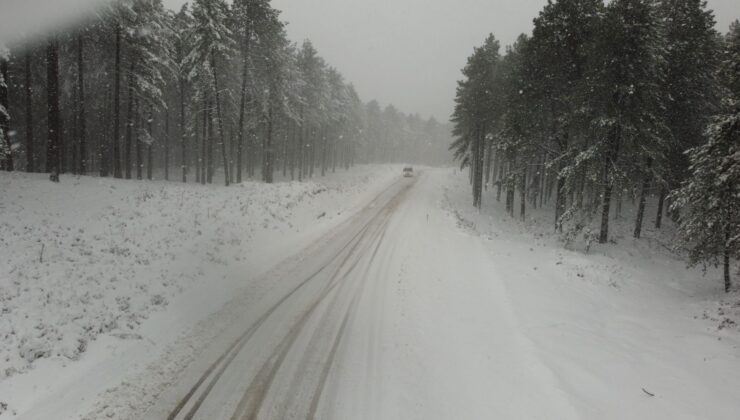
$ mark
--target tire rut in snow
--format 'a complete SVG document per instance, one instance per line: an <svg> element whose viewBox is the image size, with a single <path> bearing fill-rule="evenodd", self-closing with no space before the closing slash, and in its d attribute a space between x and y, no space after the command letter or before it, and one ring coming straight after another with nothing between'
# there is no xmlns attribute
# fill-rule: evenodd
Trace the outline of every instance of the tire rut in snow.
<svg viewBox="0 0 740 420"><path fill-rule="evenodd" d="M255 418L259 413L259 409L277 371L292 345L312 313L336 286L341 279L339 274L348 261L357 253L357 249L373 225L382 226L370 236L374 236L379 232L383 233L393 211L414 183L406 186L386 203L384 207L376 214L324 264L310 276L306 278L266 311L261 317L228 346L226 350L212 363L187 392L170 413L167 420L175 420L191 402L192 406L182 418L189 420L194 417L224 373L256 332L286 301L333 264L340 260L338 267L319 296L304 313L268 360L261 368L258 375L267 373L267 381L259 381L264 390L255 393L255 380L250 386L253 395L259 396L255 409L250 410L254 403L242 401L233 418ZM394 185L379 193L362 211L374 208L380 200ZM322 376L319 389L314 398L319 398L327 378ZM334 350L327 361L326 376L336 351ZM196 400L192 401L194 395L200 390L209 378L208 383ZM360 258L345 272L345 276L353 270ZM336 340L338 345L342 335L337 335ZM246 416L238 417L239 412L248 414ZM316 410L312 401L312 411ZM378 252L376 247L374 254ZM318 400L314 404L318 406Z"/></svg>
<svg viewBox="0 0 740 420"><path fill-rule="evenodd" d="M375 256L384 236L387 225L395 209L401 201L409 187L406 187L397 195L386 204L370 222L376 226L374 230L366 230L347 256L334 273L325 293L320 297L294 326L279 345L268 361L261 367L259 372L250 385L231 420L254 420L258 418L265 398L274 381L279 370L293 345L313 313L327 297L329 293L337 287L346 285L343 281L352 273L367 250L377 241L372 258ZM351 312L356 302L354 297L344 316L342 325L327 358L323 364L318 383L314 386L314 392L306 418L314 418L324 386ZM352 257L356 257L355 261L344 272L340 278L339 274ZM337 291L328 306L335 306L340 295ZM364 247L359 247L363 239L369 238Z"/></svg>

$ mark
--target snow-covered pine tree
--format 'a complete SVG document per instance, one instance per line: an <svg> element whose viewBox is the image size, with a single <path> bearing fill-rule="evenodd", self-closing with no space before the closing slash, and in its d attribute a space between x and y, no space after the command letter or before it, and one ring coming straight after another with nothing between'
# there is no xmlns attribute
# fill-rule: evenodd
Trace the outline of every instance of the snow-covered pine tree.
<svg viewBox="0 0 740 420"><path fill-rule="evenodd" d="M500 62L499 43L491 33L486 39L483 45L475 48L462 72L465 79L458 82L455 104L452 120L455 126L453 133L457 138L450 148L454 152L456 160L461 161L461 167L470 167L472 179L473 197L473 206L480 208L482 201L485 143L490 134L497 130L497 123L500 116L501 106L500 98L495 93L497 89L496 74Z"/></svg>
<svg viewBox="0 0 740 420"><path fill-rule="evenodd" d="M24 79L25 107L26 131L25 136L26 172L31 173L36 171L35 162L36 157L35 152L33 131L34 133L33 112L33 87L31 67L32 67L32 54L28 50L24 55Z"/></svg>
<svg viewBox="0 0 740 420"><path fill-rule="evenodd" d="M728 98L725 102L725 111L715 116L706 131L707 142L703 145L689 150L691 177L672 196L673 201L672 208L681 212L678 222L684 245L689 249L690 263L721 264L723 267L725 292L731 290L730 260L740 258L740 104L737 100Z"/></svg>
<svg viewBox="0 0 740 420"><path fill-rule="evenodd" d="M716 80L718 43L719 35L714 28L715 23L712 11L707 9L706 2L702 0L664 0L659 3L659 11L664 33L666 76L663 86L665 101L665 120L671 135L667 145L665 164L655 165L655 179L651 181L657 184L660 190L659 194L658 209L655 222L656 228L661 228L664 203L667 192L678 187L687 176L689 163L684 151L701 143L704 129L719 100ZM635 237L640 236L642 218L639 210L635 230ZM647 173L649 180L652 174Z"/></svg>
<svg viewBox="0 0 740 420"><path fill-rule="evenodd" d="M722 83L734 98L736 100L740 100L740 20L735 20L730 26L729 33L725 36L722 51L722 61L720 65L720 76Z"/></svg>
<svg viewBox="0 0 740 420"><path fill-rule="evenodd" d="M706 144L690 149L687 154L691 163L690 170L691 175L680 188L671 195L674 201L671 207L679 215L678 224L684 246L689 249L690 264L705 263L723 266L725 292L732 288L730 269L730 260L740 258L740 22L734 21L724 41L718 73L724 89L721 112L714 116L705 132Z"/></svg>
<svg viewBox="0 0 740 420"><path fill-rule="evenodd" d="M189 122L186 118L186 114L191 111L188 100L190 93L191 80L189 78L190 70L186 61L187 56L191 48L189 36L189 30L192 25L192 16L190 15L188 3L181 7L179 12L172 17L171 24L171 30L174 67L174 71L178 86L177 111L179 115L180 155L182 175L182 182L186 184L189 165L188 144L187 139L190 126Z"/></svg>
<svg viewBox="0 0 740 420"><path fill-rule="evenodd" d="M260 36L253 49L257 54L254 61L258 83L262 88L261 92L253 92L251 96L257 98L259 105L259 121L263 122L265 130L262 147L262 180L268 183L272 183L276 165L275 140L275 133L281 119L298 119L297 114L291 105L296 105L295 97L298 89L295 82L299 75L295 58L295 50L288 40L282 23L277 18L275 13L271 22L267 21L261 22L262 28L257 32Z"/></svg>
<svg viewBox="0 0 740 420"><path fill-rule="evenodd" d="M221 100L222 92L219 87L219 67L222 61L230 57L233 53L234 43L231 30L226 26L228 20L229 8L224 0L194 0L192 13L194 20L194 26L192 30L192 48L186 59L188 66L191 70L191 77L199 77L205 80L209 79L212 84L212 93L215 103L217 124L225 174L225 185L229 186L230 180L229 167L226 152L227 147L224 129Z"/></svg>
<svg viewBox="0 0 740 420"><path fill-rule="evenodd" d="M322 149L322 176L325 175L327 169L331 158L331 154L339 138L344 125L349 118L348 114L350 111L350 100L347 89L342 76L336 69L330 67L328 70L328 78L329 100L328 113L329 117L328 122L329 125L328 132L324 139Z"/></svg>
<svg viewBox="0 0 740 420"><path fill-rule="evenodd" d="M348 120L342 135L349 139L344 145L344 149L342 153L344 169L348 169L354 165L358 150L364 146L364 132L366 128L364 110L364 106L354 86L350 84L347 87L347 93L349 100L349 105L350 109L348 113ZM429 135L424 137L431 138Z"/></svg>
<svg viewBox="0 0 740 420"><path fill-rule="evenodd" d="M580 153L588 153L590 135L586 135L588 121L587 112L591 105L592 95L584 77L594 56L594 49L602 19L604 6L602 0L558 0L549 2L535 19L533 33L526 59L529 72L527 82L530 107L537 111L537 118L532 122L539 126L539 138L546 140L551 144L542 144L550 151L547 158L555 173L555 230L562 231L564 219L578 209L581 199L571 204L572 210L568 211L567 198L575 193L581 193L586 179L594 169L589 159L573 157Z"/></svg>
<svg viewBox="0 0 740 420"><path fill-rule="evenodd" d="M300 72L300 76L303 81L302 88L300 93L301 101L304 105L299 112L302 125L302 137L299 158L299 166L300 170L299 179L312 175L315 151L315 146L324 115L325 99L324 94L325 90L324 86L326 82L325 75L326 64L322 58L318 56L317 52L310 41L305 40L298 54L298 68Z"/></svg>
<svg viewBox="0 0 740 420"><path fill-rule="evenodd" d="M499 159L499 164L503 170L504 177L498 180L499 185L506 186L506 209L513 218L515 211L514 205L515 193L519 189L520 199L519 214L523 220L525 216L528 171L532 158L537 155L537 142L538 136L537 129L542 129L536 122L540 113L537 107L533 107L533 93L529 83L532 75L526 63L530 39L524 35L520 35L516 42L509 48L501 61L498 72L494 77L497 89L493 91L495 95L501 98L506 105L498 110L500 116L496 134L490 136L490 141Z"/></svg>
<svg viewBox="0 0 740 420"><path fill-rule="evenodd" d="M282 32L283 25L279 20L279 12L272 7L269 0L236 0L233 5L232 12L232 32L239 45L241 74L237 132L236 143L236 182L241 182L242 177L244 146L244 139L246 132L252 130L247 128L248 104L253 101L250 92L256 89L255 76L253 72L253 63L255 59L266 58L276 51L269 49L270 39L277 33Z"/></svg>
<svg viewBox="0 0 740 420"><path fill-rule="evenodd" d="M9 143L9 135L8 135L10 119L8 97L8 86L7 82L8 74L8 57L9 53L4 46L0 43L0 169L11 171L13 170L12 155L12 150Z"/></svg>
<svg viewBox="0 0 740 420"><path fill-rule="evenodd" d="M615 0L607 5L599 36L597 61L590 76L593 101L592 128L597 140L588 153L600 163L602 192L601 197L602 204L599 243L606 243L608 239L610 209L614 191L645 171L646 161L661 161L664 150L664 142L667 132L663 119L663 104L661 88L664 78L664 54L655 1L650 0Z"/></svg>
<svg viewBox="0 0 740 420"><path fill-rule="evenodd" d="M128 63L127 83L128 87L128 104L125 151L125 170L127 179L131 178L131 156L132 136L136 149L136 178L142 180L144 163L142 156L142 148L149 149L154 138L152 133L134 130L135 120L144 117L134 112L134 105L137 101L141 103L140 109L145 110L148 119L153 111L166 107L163 95L163 89L165 85L164 71L172 68L172 63L169 27L166 21L167 17L161 0L133 0L129 13L123 15L124 53Z"/></svg>
<svg viewBox="0 0 740 420"><path fill-rule="evenodd" d="M379 141L372 141L375 139L379 139L382 135L383 125L380 105L377 101L373 100L365 105L363 115L364 113L365 124L364 137L366 140L364 145L365 151L364 155L372 162L379 160L381 152Z"/></svg>
<svg viewBox="0 0 740 420"><path fill-rule="evenodd" d="M53 38L47 42L46 53L47 87L46 86L47 98L47 122L48 128L46 166L46 172L50 174L50 180L53 182L59 182L59 176L61 168L60 144L62 140L61 135L60 95L59 72L59 48L57 40Z"/></svg>

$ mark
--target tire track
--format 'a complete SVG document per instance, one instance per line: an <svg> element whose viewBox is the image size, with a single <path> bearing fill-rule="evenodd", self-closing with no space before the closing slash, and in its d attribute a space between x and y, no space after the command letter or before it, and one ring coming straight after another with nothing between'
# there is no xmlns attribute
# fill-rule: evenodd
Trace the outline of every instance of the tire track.
<svg viewBox="0 0 740 420"><path fill-rule="evenodd" d="M325 362L317 385L314 391L307 417L306 418L311 419L315 419L320 401L324 390L340 344L347 326L349 319L355 315L357 303L363 294L368 281L364 278L359 288L360 290L356 292L350 305L346 312L329 354ZM387 221L367 265L371 266L377 255L379 249L385 238L387 230Z"/></svg>
<svg viewBox="0 0 740 420"><path fill-rule="evenodd" d="M209 366L168 415L167 419L172 420L176 419L198 391L205 384L207 379L211 378L206 387L183 418L189 420L193 418L216 384L229 366L261 326L288 300L312 280L334 263L338 261L345 252L347 253L339 264L338 268L314 305L312 305L311 313L334 287L332 283L346 263L353 255L370 228L377 220L380 215L385 213L390 204L397 201L398 196L406 192L411 186L406 186L390 200L388 204L375 215L370 218L357 233L352 236L329 260L280 299L240 336L235 339L219 357ZM396 185L393 184L381 192L362 209L360 215L375 207L382 197ZM344 222L351 225L361 215ZM302 326L306 322L297 322Z"/></svg>
<svg viewBox="0 0 740 420"><path fill-rule="evenodd" d="M342 276L337 276L350 257L358 254L354 248L337 270L330 283L327 292L317 299L305 314L293 327L276 349L271 358L261 367L260 371L250 385L231 419L236 420L255 420L259 415L263 403L279 369L282 365L290 350L313 313L328 295L328 293L339 285L345 285L342 281L351 274L362 259L364 252L359 253L358 257ZM372 221L376 223L376 229L370 233L366 232L363 236L369 236L368 247L375 243L371 261L376 256L385 235L387 226L393 213L413 184L405 187L382 208ZM318 383L314 389L314 393L307 418L311 418L317 407L338 347L345 329L340 327L341 334L337 335L329 356L325 361ZM349 319L357 300L357 290L343 318L344 327ZM339 294L336 294L330 304L331 307L336 304ZM364 251L367 247L363 247L360 251Z"/></svg>

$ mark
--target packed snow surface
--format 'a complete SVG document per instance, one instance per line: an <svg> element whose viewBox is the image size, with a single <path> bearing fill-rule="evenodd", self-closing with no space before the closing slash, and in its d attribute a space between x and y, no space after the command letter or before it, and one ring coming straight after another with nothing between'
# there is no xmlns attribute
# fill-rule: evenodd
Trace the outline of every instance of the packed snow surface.
<svg viewBox="0 0 740 420"><path fill-rule="evenodd" d="M8 401L28 381L30 386L50 372L81 358L100 336L113 346L125 341L158 340L141 335L140 327L154 312L168 312L168 305L186 292L203 296L195 306L175 305L175 311L187 311L191 322L218 308L250 273L267 268L301 247L303 241L337 222L365 196L397 175L398 168L365 166L308 182L282 182L270 185L252 181L230 187L160 182L127 181L86 177L63 177L61 184L50 183L44 174L0 173L0 357L0 402L10 405L8 411L22 409L24 399L31 405L36 398L26 393L17 401ZM39 365L40 370L29 377L8 380L32 370Z"/></svg>
<svg viewBox="0 0 740 420"><path fill-rule="evenodd" d="M401 178L401 167L368 166L312 183L246 184L229 188L68 178L60 186L30 175L3 175L0 179L0 232L3 260L1 324L3 368L10 369L0 384L0 401L9 404L0 418L42 419L51 418L162 418L243 329L261 325L209 390L197 390L204 400L194 418L230 418L234 408L251 409L242 403L257 386L261 399L255 412L258 419L300 413L307 407L320 418L387 419L510 419L737 419L740 412L740 332L734 324L733 296L724 297L715 271L690 270L666 247L671 233L647 230L642 240L630 239L628 210L613 226L615 244L591 245L587 254L578 242L565 247L552 233L549 209L530 211L526 222L510 219L488 191L482 211L471 207L467 174L451 169L420 168L413 179ZM258 380L265 369L272 372L268 382Z"/></svg>

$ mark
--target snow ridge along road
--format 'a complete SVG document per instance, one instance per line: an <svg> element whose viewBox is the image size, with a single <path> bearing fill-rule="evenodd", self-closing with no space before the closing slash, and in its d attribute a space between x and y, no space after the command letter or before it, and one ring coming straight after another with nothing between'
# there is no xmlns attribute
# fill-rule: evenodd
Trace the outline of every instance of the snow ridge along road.
<svg viewBox="0 0 740 420"><path fill-rule="evenodd" d="M310 418L319 417L324 389L331 374L334 359L342 343L343 335L354 316L358 301L367 283L376 280L367 274L377 256L393 213L416 182L416 178L393 184L351 219L319 242L321 246L311 247L296 266L278 281L296 284L273 304L218 356L189 388L178 387L147 413L147 418L187 419L204 418L256 419L261 418ZM183 389L187 391L165 415L172 398L181 393ZM308 272L307 265L321 264Z"/></svg>

